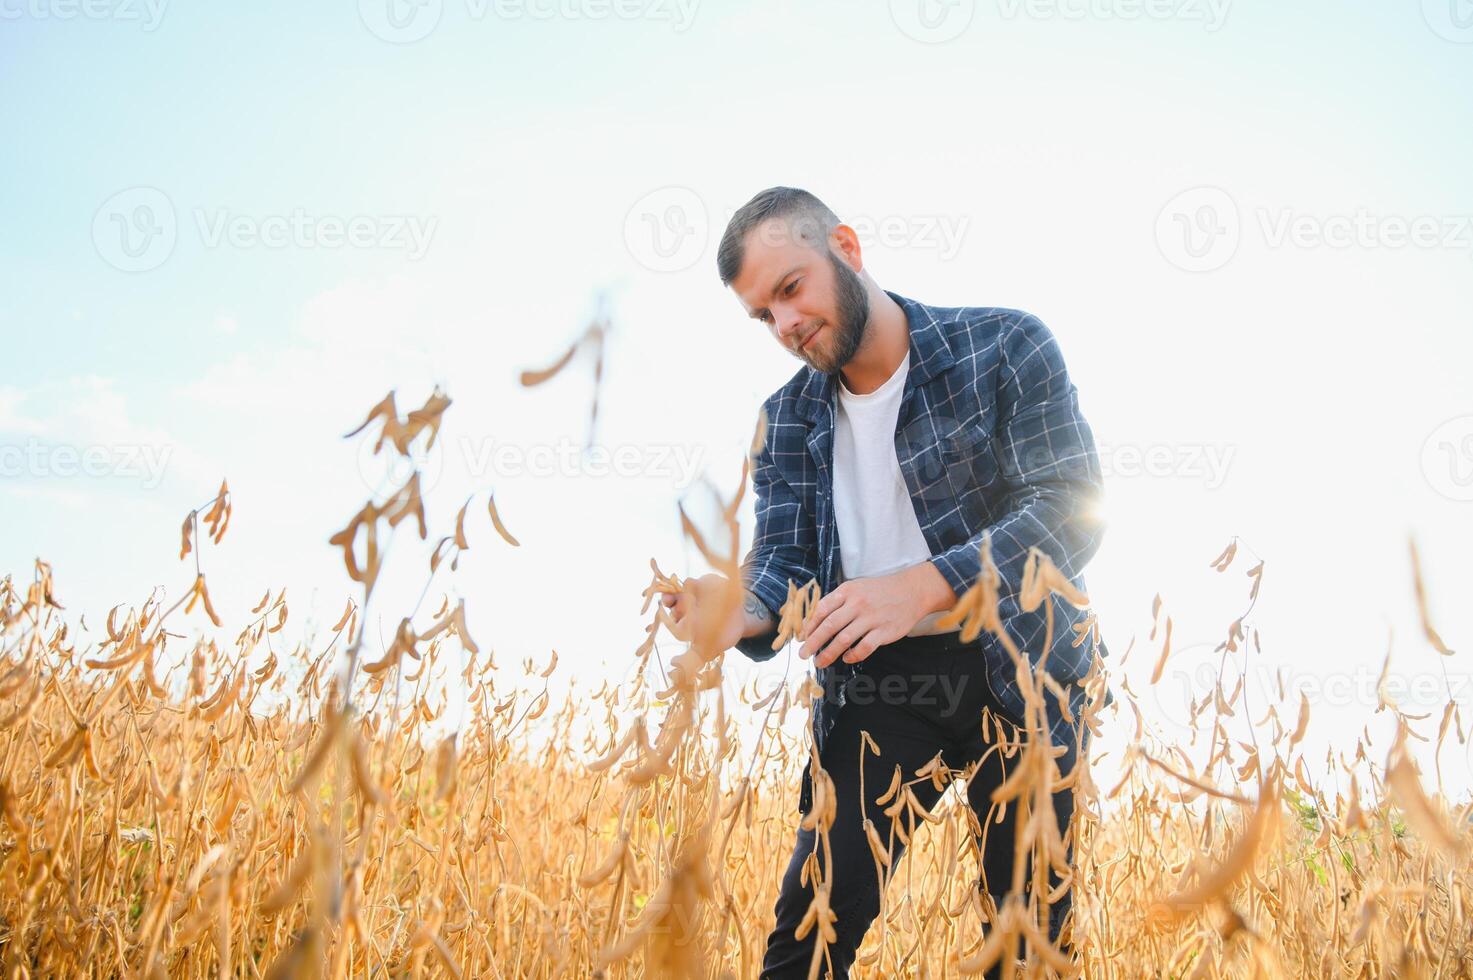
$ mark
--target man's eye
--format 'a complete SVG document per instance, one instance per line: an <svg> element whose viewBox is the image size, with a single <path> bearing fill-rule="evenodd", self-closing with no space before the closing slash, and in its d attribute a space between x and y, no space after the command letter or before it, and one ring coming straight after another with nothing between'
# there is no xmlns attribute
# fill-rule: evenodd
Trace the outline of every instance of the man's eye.
<svg viewBox="0 0 1473 980"><path fill-rule="evenodd" d="M785 294L789 296L793 295L793 294L801 280L794 280L785 288Z"/></svg>

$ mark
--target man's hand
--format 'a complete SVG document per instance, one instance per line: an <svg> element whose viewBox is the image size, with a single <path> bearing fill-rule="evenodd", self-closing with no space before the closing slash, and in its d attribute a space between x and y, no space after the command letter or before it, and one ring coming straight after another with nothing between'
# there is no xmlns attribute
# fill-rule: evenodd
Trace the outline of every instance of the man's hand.
<svg viewBox="0 0 1473 980"><path fill-rule="evenodd" d="M681 639L688 640L707 628L705 616L720 615L723 595L728 586L727 577L713 573L686 581L686 590L678 594L667 594L662 597L663 604L668 608L675 623L684 629L685 635ZM721 652L734 647L743 637L760 635L773 627L773 619L766 607L749 592L743 592L722 623L714 628Z"/></svg>
<svg viewBox="0 0 1473 980"><path fill-rule="evenodd" d="M858 663L868 658L878 647L895 641L906 635L926 615L951 607L956 601L955 593L933 564L927 561L890 575L848 580L818 602L805 624L806 639L799 653L805 659L817 653L815 663L818 668L827 667L841 657L847 663Z"/></svg>

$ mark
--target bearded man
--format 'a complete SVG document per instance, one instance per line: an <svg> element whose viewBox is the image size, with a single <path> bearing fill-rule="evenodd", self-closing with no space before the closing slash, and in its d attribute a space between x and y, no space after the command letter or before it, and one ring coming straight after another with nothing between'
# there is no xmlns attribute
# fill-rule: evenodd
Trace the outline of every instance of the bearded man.
<svg viewBox="0 0 1473 980"><path fill-rule="evenodd" d="M878 799L898 771L927 811L944 792L916 774L940 755L941 765L964 772L981 860L978 888L996 910L1013 887L1015 803L999 810L989 796L1006 777L1006 762L994 744L1000 730L1025 726L1025 707L1012 657L989 632L970 643L937 623L979 576L984 535L1000 577L998 612L1008 635L1068 693L1069 712L1048 695L1046 736L1063 751L1056 762L1065 777L1088 753L1088 729L1079 722L1086 695L1080 683L1104 644L1074 643L1087 614L1055 594L1031 612L1020 609L1019 588L1030 547L1041 549L1081 592L1084 567L1100 546L1102 477L1095 446L1055 338L1036 316L1008 308L931 306L881 288L867 269L856 233L813 194L778 186L757 194L730 218L716 255L721 282L803 367L763 404L769 424L752 470L757 520L752 547L742 563L745 604L721 624L722 643L758 661L768 659L788 585L817 580L822 596L808 618L800 657L812 661L823 695L812 702L815 759L831 780L837 804L827 852L818 847L817 831L800 827L778 897L761 976L767 978L807 977L819 929L796 936L815 894L803 865L815 858L827 883L837 939L823 951L824 975L844 978L880 905L883 887L867 838L867 822L893 852L891 875L904 848ZM678 624L715 608L725 580L710 574L665 600ZM1050 938L1059 941L1070 906L1067 891L1050 906ZM1073 792L1055 793L1054 810L1061 834L1071 825ZM813 805L812 764L804 772L798 811L806 814ZM1048 606L1053 610L1052 649L1044 650Z"/></svg>

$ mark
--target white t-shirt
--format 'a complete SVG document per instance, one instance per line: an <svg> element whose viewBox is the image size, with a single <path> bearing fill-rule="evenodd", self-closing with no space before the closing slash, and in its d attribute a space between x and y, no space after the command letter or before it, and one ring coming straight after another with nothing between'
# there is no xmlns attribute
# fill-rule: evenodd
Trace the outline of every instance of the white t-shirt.
<svg viewBox="0 0 1473 980"><path fill-rule="evenodd" d="M923 535L896 455L895 438L899 410L910 360L909 353L893 375L871 394L856 394L848 390L840 376L833 452L835 517L840 540L841 573L844 580L890 574L932 558ZM933 622L945 613L935 613L921 620L909 635L922 635L937 632Z"/></svg>

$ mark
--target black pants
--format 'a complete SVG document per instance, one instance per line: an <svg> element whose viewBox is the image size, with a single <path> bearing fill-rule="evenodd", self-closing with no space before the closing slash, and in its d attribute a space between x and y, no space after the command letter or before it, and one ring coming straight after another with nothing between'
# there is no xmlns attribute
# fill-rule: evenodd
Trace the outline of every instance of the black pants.
<svg viewBox="0 0 1473 980"><path fill-rule="evenodd" d="M833 781L837 803L837 815L828 835L834 862L828 876L837 942L828 946L834 978L846 978L862 939L881 908L881 889L861 816L860 766L863 759L864 810L885 845L892 842L891 820L874 801L888 789L897 766L922 806L929 811L942 795L928 778L915 782L915 772L940 752L946 765L959 771L988 755L967 785L967 797L986 836L977 840L982 857L982 879L977 884L1000 905L1013 883L1016 801L1010 803L1000 824L990 797L1014 760L1004 760L981 736L983 707L1011 723L1020 724L997 703L983 671L979 645L962 646L954 634L905 639L878 649L864 665L864 672L846 680L846 699L818 760ZM812 928L801 941L793 938L813 899L812 882L801 884L801 870L818 844L817 830L800 830L775 908L776 924L769 937L761 978L772 980L807 977L818 930ZM1066 832L1073 810L1073 791L1068 789L1053 796L1060 833ZM1070 903L1067 896L1051 907L1051 938L1057 939ZM1056 761L1062 776L1071 773L1080 747L1073 745ZM895 836L887 879L895 874L903 845ZM862 749L862 732L867 731L882 753ZM818 848L818 862L825 868L824 849ZM986 976L1001 976L999 963ZM1056 887L1059 879L1050 871L1050 883Z"/></svg>

